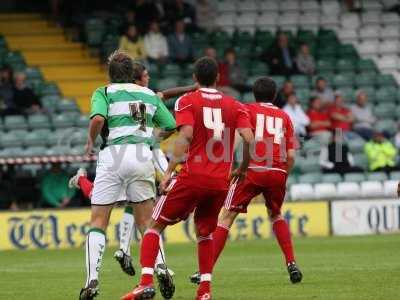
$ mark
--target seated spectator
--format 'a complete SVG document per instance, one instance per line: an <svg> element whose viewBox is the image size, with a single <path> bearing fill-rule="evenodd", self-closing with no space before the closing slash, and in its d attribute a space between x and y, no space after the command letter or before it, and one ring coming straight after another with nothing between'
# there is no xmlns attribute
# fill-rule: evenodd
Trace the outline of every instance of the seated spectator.
<svg viewBox="0 0 400 300"><path fill-rule="evenodd" d="M168 44L166 39L164 35L160 31L159 24L155 21L150 23L149 32L145 35L144 40L144 45L148 58L150 62L164 63L167 61L169 53L168 50Z"/></svg>
<svg viewBox="0 0 400 300"><path fill-rule="evenodd" d="M137 29L135 25L130 25L127 29L125 35L124 35L120 38L119 45L119 49L124 51L128 53L131 57L132 59L139 60L145 60L146 58L146 53L143 41L140 37L138 33Z"/></svg>
<svg viewBox="0 0 400 300"><path fill-rule="evenodd" d="M351 110L354 117L353 130L362 137L367 140L371 139L373 135L373 127L376 121L376 117L373 115L371 107L368 105L368 101L367 94L363 91L357 92L356 104L351 106Z"/></svg>
<svg viewBox="0 0 400 300"><path fill-rule="evenodd" d="M309 118L308 117L305 113L301 106L298 102L297 98L295 94L291 94L288 99L287 103L284 107L283 109L289 116L290 117L294 127L295 132L297 136L305 137L306 135L306 126L308 126L310 122Z"/></svg>
<svg viewBox="0 0 400 300"><path fill-rule="evenodd" d="M209 0L198 0L195 7L196 15L197 26L201 29L207 31L207 32L211 32L215 30L217 26L216 25L217 14L217 10Z"/></svg>
<svg viewBox="0 0 400 300"><path fill-rule="evenodd" d="M312 93L312 95L317 97L321 99L322 100L324 105L333 103L334 99L334 95L333 91L328 85L326 80L322 77L318 77L316 80L315 84L315 88Z"/></svg>
<svg viewBox="0 0 400 300"><path fill-rule="evenodd" d="M14 80L13 72L12 68L8 66L3 66L0 70L0 113L3 115L16 114L18 113L15 106L14 99L14 85L13 78Z"/></svg>
<svg viewBox="0 0 400 300"><path fill-rule="evenodd" d="M166 14L170 22L170 24L174 24L177 20L181 20L186 24L188 29L192 30L196 29L197 25L196 24L196 13L194 7L190 4L182 0L172 0L170 5L166 5Z"/></svg>
<svg viewBox="0 0 400 300"><path fill-rule="evenodd" d="M324 108L323 104L320 98L316 97L312 97L310 100L309 109L307 112L310 122L308 129L309 135L312 137L316 137L323 144L328 144L331 140L332 133L331 132L331 123L330 118L327 112Z"/></svg>
<svg viewBox="0 0 400 300"><path fill-rule="evenodd" d="M61 169L60 164L53 164L51 168L43 177L41 181L40 187L42 195L42 205L45 207L62 208L67 207L70 203L72 198L75 194L76 190L68 187L69 178L68 174Z"/></svg>
<svg viewBox="0 0 400 300"><path fill-rule="evenodd" d="M352 124L354 120L354 117L350 109L346 107L344 101L343 97L340 92L335 93L335 98L334 102L328 109L328 113L331 119L331 129L335 134L339 131L344 135L346 139L351 139L349 138L355 137L355 133L351 132Z"/></svg>
<svg viewBox="0 0 400 300"><path fill-rule="evenodd" d="M206 56L214 59L217 60L217 54L216 49L210 46L209 46L204 49L204 55Z"/></svg>
<svg viewBox="0 0 400 300"><path fill-rule="evenodd" d="M125 14L125 16L122 22L122 24L120 28L120 33L121 35L125 33L127 28L131 25L135 25L136 27L136 14L134 10L127 10Z"/></svg>
<svg viewBox="0 0 400 300"><path fill-rule="evenodd" d="M17 73L14 78L14 89L13 94L14 98L13 100L17 111L22 114L29 114L38 113L42 111L40 102L38 98L35 94L32 89L26 86L26 75L23 73Z"/></svg>
<svg viewBox="0 0 400 300"><path fill-rule="evenodd" d="M376 131L374 132L372 140L371 140L364 145L364 151L368 159L370 171L380 171L389 172L400 169L396 165L397 150L393 144L389 140L385 139L384 133Z"/></svg>
<svg viewBox="0 0 400 300"><path fill-rule="evenodd" d="M290 95L294 94L295 92L293 83L289 80L286 80L283 85L281 89L279 91L276 98L275 103L274 103L277 107L282 108L285 106Z"/></svg>
<svg viewBox="0 0 400 300"><path fill-rule="evenodd" d="M236 59L236 53L234 49L230 48L225 51L224 58L223 62L219 64L219 70L220 78L217 86L224 88L230 88L235 90L241 93L251 91L251 87L247 85L245 81L246 79L245 75L241 67L238 63Z"/></svg>
<svg viewBox="0 0 400 300"><path fill-rule="evenodd" d="M304 43L305 44L301 44L299 53L298 54L296 59L296 63L298 71L306 75L313 75L315 72L315 61L313 57L310 52L309 46L308 45Z"/></svg>
<svg viewBox="0 0 400 300"><path fill-rule="evenodd" d="M335 134L332 139L328 146L321 149L320 156L320 164L324 173L339 173L342 175L347 173L356 172L363 172L363 169L354 165L354 160L352 154L351 154L347 145L344 141L341 134Z"/></svg>
<svg viewBox="0 0 400 300"><path fill-rule="evenodd" d="M295 52L289 45L289 41L287 35L283 33L279 33L276 43L262 55L262 60L269 64L270 70L272 75L286 75L284 76L290 75L296 72L295 56Z"/></svg>
<svg viewBox="0 0 400 300"><path fill-rule="evenodd" d="M179 63L187 63L193 61L193 46L191 38L186 34L185 29L185 24L182 20L178 20L175 24L175 29L174 33L170 34L168 38L168 41L170 57L174 62Z"/></svg>

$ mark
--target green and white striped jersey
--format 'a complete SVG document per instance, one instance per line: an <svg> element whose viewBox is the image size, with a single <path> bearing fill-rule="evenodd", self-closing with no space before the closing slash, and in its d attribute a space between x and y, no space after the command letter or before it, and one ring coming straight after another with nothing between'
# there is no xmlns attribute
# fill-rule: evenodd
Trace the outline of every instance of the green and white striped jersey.
<svg viewBox="0 0 400 300"><path fill-rule="evenodd" d="M145 143L152 146L153 140L153 129L156 127L166 130L173 130L176 126L175 120L172 115L158 96L151 89L134 84L125 83L121 84L112 84L96 89L92 96L91 103L91 112L90 119L99 114L106 119L105 127L102 132L102 136L106 141L106 145L134 144Z"/></svg>

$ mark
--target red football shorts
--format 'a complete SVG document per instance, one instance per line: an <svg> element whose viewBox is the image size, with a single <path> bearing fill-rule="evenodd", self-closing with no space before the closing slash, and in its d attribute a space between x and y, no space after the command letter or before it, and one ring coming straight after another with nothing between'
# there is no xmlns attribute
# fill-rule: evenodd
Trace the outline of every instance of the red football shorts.
<svg viewBox="0 0 400 300"><path fill-rule="evenodd" d="M167 195L160 198L154 209L152 217L156 222L164 224L171 225L188 218L190 214L194 211L194 220L197 229L200 236L206 236L212 233L216 228L218 220L218 216L225 200L227 191L223 190L210 190L201 188L184 183L178 179L173 179L170 185L170 190Z"/></svg>
<svg viewBox="0 0 400 300"><path fill-rule="evenodd" d="M260 194L263 194L270 216L273 217L280 215L283 202L285 197L286 187L287 173L277 170L271 170L259 172L250 169L245 179L239 182L232 184L228 192L224 205L225 209L242 213L247 213L247 208L252 199Z"/></svg>

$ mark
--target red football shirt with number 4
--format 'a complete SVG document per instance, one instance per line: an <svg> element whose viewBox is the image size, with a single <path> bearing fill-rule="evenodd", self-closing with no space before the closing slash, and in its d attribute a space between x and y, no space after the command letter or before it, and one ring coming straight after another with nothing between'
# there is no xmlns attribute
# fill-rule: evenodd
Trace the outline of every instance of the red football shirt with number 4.
<svg viewBox="0 0 400 300"><path fill-rule="evenodd" d="M175 115L177 127L184 125L189 125L193 127L193 138L189 148L187 159L179 175L179 179L191 185L214 190L227 190L229 183L228 178L231 170L233 159L233 148L235 132L236 128L252 128L249 115L246 107L231 97L223 94L214 89L204 88L199 89L199 90L186 94L177 100L175 107Z"/></svg>
<svg viewBox="0 0 400 300"><path fill-rule="evenodd" d="M254 135L255 133L256 146L251 153L250 169L271 170L275 169L280 170L287 171L287 163L286 159L287 151L291 149L295 149L296 144L296 140L292 123L289 116L282 110L270 103L251 103L246 106L251 115L251 120L255 130Z"/></svg>

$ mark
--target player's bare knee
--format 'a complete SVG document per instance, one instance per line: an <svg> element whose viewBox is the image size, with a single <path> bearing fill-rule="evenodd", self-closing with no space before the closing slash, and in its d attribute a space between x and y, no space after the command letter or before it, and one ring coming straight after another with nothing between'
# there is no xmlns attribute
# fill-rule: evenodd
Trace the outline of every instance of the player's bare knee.
<svg viewBox="0 0 400 300"><path fill-rule="evenodd" d="M271 223L274 223L279 220L284 220L284 219L280 213L276 214L271 213L269 216Z"/></svg>
<svg viewBox="0 0 400 300"><path fill-rule="evenodd" d="M226 227L231 228L232 225L238 214L238 213L233 211L229 211L224 209L221 214L221 216L218 222L220 224Z"/></svg>

